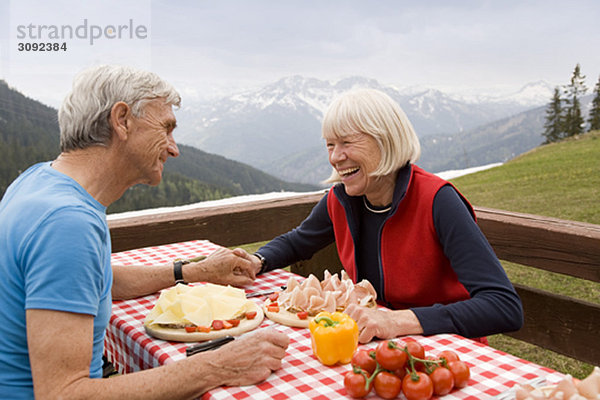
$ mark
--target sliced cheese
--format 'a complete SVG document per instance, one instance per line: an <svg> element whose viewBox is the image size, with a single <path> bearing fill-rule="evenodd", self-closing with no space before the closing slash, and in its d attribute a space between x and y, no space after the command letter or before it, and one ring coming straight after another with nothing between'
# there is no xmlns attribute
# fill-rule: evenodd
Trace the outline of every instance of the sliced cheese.
<svg viewBox="0 0 600 400"><path fill-rule="evenodd" d="M246 312L246 304L248 300L229 296L219 295L218 296L214 296L209 299L208 302L212 310L214 320L215 319L222 319L220 320L232 319Z"/></svg>
<svg viewBox="0 0 600 400"><path fill-rule="evenodd" d="M210 326L213 320L214 320L212 310L207 301L201 298L197 298L197 307L189 312L185 316L185 320L197 326Z"/></svg>
<svg viewBox="0 0 600 400"><path fill-rule="evenodd" d="M158 316L151 322L154 324L176 324L180 322L181 318L175 315L171 310L167 310Z"/></svg>
<svg viewBox="0 0 600 400"><path fill-rule="evenodd" d="M199 286L188 286L180 284L171 289L163 291L159 297L154 307L147 316L144 323L148 325L159 324L193 324L199 326L209 326L213 320L225 320L239 317L252 308L251 300L246 299L244 290L232 287L213 284L207 284Z"/></svg>

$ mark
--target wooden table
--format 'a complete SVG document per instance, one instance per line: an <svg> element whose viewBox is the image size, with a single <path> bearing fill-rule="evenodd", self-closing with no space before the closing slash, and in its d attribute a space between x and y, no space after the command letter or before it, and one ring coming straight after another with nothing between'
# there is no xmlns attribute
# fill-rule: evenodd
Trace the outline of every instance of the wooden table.
<svg viewBox="0 0 600 400"><path fill-rule="evenodd" d="M265 381L257 385L238 387L221 387L206 393L204 399L243 399L247 398L274 399L325 399L348 398L343 387L343 374L350 369L349 365L330 367L324 366L313 356L308 329L286 327L265 319L259 328L271 326L287 334L291 341L280 370L273 374ZM518 358L480 343L451 333L426 337L412 335L401 340L416 340L424 346L427 352L434 355L445 349L453 350L471 367L471 378L468 387L449 393L443 399L477 399L488 398L502 392L515 385L542 376L550 383L559 381L564 375L548 368ZM167 364L185 358L185 349L189 344L157 340L144 332L143 320L158 298L159 293L135 299L115 302L105 341L105 354L119 372L123 374ZM202 254L207 255L220 247L208 241L187 242L147 248L113 254L113 262L121 265L167 263L176 258L190 258ZM284 270L276 270L259 276L252 286L246 288L246 292L280 288L293 274ZM374 349L378 342L374 341L360 347ZM254 298L260 304L264 299ZM368 398L377 398L372 392Z"/></svg>

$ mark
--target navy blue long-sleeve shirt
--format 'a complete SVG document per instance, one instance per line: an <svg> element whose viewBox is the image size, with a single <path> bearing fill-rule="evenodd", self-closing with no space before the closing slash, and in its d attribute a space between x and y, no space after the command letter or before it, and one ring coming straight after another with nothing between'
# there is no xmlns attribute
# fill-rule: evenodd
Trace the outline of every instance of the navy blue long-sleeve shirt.
<svg viewBox="0 0 600 400"><path fill-rule="evenodd" d="M434 304L430 306L411 308L419 320L426 335L441 333L456 333L466 337L479 337L497 333L519 330L523 322L523 312L520 300L488 242L461 197L451 185L446 185L439 190L434 200L432 209L434 224L440 243L459 280L469 293L471 298L451 304ZM274 239L257 251L266 259L266 270L286 266L300 260L309 259L316 252L334 241L333 225L328 213L326 195L315 207L307 218L295 229ZM386 217L386 213L371 213L364 207L359 217L361 221L360 239L356 243L358 280L365 279L372 283L378 294L378 299L383 299L381 279L377 268L367 268L378 263L377 233ZM400 171L396 189L403 192L408 184L410 165Z"/></svg>

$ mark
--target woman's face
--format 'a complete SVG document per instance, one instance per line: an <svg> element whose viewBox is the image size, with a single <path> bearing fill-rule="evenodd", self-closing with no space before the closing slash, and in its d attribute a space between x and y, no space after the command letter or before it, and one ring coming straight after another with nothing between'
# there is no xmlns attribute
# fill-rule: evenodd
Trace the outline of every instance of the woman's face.
<svg viewBox="0 0 600 400"><path fill-rule="evenodd" d="M357 196L366 195L370 202L374 205L378 205L383 182L369 175L379 166L381 158L380 150L376 140L372 136L362 133L352 133L342 137L331 138L326 140L330 163L336 170L339 175L348 195L353 196ZM381 204L386 205L389 203Z"/></svg>

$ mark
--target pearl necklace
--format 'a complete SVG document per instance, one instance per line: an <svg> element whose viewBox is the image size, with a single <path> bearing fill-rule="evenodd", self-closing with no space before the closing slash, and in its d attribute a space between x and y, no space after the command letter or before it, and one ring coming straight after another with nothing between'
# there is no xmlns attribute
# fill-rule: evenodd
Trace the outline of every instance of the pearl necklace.
<svg viewBox="0 0 600 400"><path fill-rule="evenodd" d="M363 201L365 208L369 211L373 213L382 214L380 213L385 213L391 210L391 205L383 209L374 209L369 206L365 196L363 196Z"/></svg>

